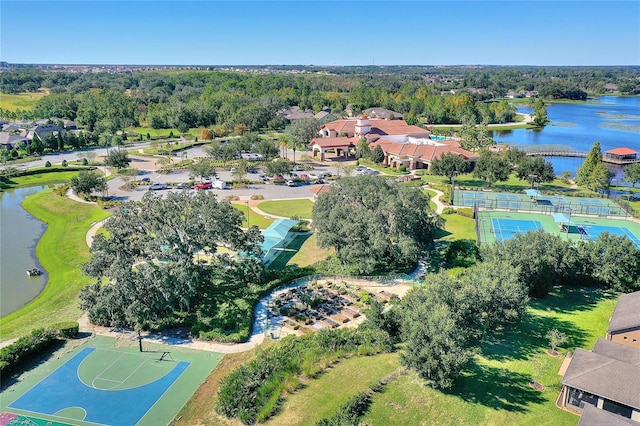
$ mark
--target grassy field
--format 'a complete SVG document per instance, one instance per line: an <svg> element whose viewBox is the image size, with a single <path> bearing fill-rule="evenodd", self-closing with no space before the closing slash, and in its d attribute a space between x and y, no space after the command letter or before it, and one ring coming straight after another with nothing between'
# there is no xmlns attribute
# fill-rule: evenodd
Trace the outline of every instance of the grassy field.
<svg viewBox="0 0 640 426"><path fill-rule="evenodd" d="M251 210L246 204L237 202L233 202L232 206L242 212L244 216L242 226L247 228L247 218L249 221L249 226L257 226L261 229L265 229L274 222L274 219L270 219L263 216Z"/></svg>
<svg viewBox="0 0 640 426"><path fill-rule="evenodd" d="M266 213L271 215L291 218L295 216L304 219L311 219L312 215L312 211L314 203L308 199L292 199L294 200L289 200L267 201L259 203L258 208Z"/></svg>
<svg viewBox="0 0 640 426"><path fill-rule="evenodd" d="M49 184L64 183L69 182L73 177L77 175L78 171L57 171L59 172L52 173L40 174L16 177L11 178L5 181L0 181L0 190L10 189L19 186L33 186Z"/></svg>
<svg viewBox="0 0 640 426"><path fill-rule="evenodd" d="M532 301L525 319L516 329L487 339L474 363L467 367L453 389L443 392L430 389L414 372L406 372L374 396L370 408L360 423L371 425L405 424L410 425L503 425L507 424L528 425L576 425L578 417L554 407L559 392L561 377L557 373L563 359L550 356L546 352L548 342L544 335L553 327L569 335L570 341L561 352L578 347L590 349L598 337L604 336L609 319L617 300L610 295L594 289L575 288L571 289L558 289L545 299ZM318 378L308 381L304 387L293 395L287 396L280 412L269 424L310 424L329 415L350 397L401 367L398 353L343 361ZM546 386L542 391L533 390L528 384L532 379Z"/></svg>
<svg viewBox="0 0 640 426"><path fill-rule="evenodd" d="M373 357L360 357L344 360L316 379L308 381L302 390L286 398L280 413L265 423L267 425L313 425L321 419L330 417L349 399L360 392L365 391L382 377L390 374L399 368L397 354L383 354ZM390 417L387 421L393 420L393 424L410 424L408 423L396 423L394 418Z"/></svg>
<svg viewBox="0 0 640 426"><path fill-rule="evenodd" d="M436 230L436 239L447 241L451 241L459 239L468 239L476 241L475 223L474 219L469 218L456 214L447 214L445 215L441 215L445 222L444 229Z"/></svg>
<svg viewBox="0 0 640 426"><path fill-rule="evenodd" d="M288 245L286 250L277 257L270 265L268 269L279 270L287 266L305 267L325 259L335 251L331 249L323 249L318 247L316 234L299 235Z"/></svg>
<svg viewBox="0 0 640 426"><path fill-rule="evenodd" d="M81 273L81 265L89 260L89 250L85 242L86 233L93 223L103 220L110 214L94 205L80 203L56 195L49 189L37 193L25 200L22 205L30 214L48 224L47 230L37 245L36 252L39 259L50 276L45 290L33 301L19 310L0 318L0 341L24 334L29 330L38 327L44 327L60 321L77 320L82 312L78 307L78 291L91 280Z"/></svg>
<svg viewBox="0 0 640 426"><path fill-rule="evenodd" d="M126 133L130 134L134 133L144 135L142 137L146 139L147 132L153 138L169 138L170 133L173 132L173 137L179 138L182 133L176 128L166 129L155 129L148 127L131 127L126 129ZM200 128L190 128L188 133L185 134L185 137L189 138L194 138L199 136L200 132Z"/></svg>
<svg viewBox="0 0 640 426"><path fill-rule="evenodd" d="M11 111L15 111L19 109L27 111L32 109L34 107L38 100L47 95L41 92L37 92L33 93L29 92L30 93L10 94L4 94L0 93L0 108Z"/></svg>

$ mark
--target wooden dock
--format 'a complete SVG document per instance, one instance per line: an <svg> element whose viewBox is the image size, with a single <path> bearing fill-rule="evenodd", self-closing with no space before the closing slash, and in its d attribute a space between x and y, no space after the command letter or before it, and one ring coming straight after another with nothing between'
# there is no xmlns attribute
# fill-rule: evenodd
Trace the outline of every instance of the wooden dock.
<svg viewBox="0 0 640 426"><path fill-rule="evenodd" d="M532 151L526 153L527 156L534 157L540 156L545 157L563 157L568 158L572 157L577 158L586 158L589 152L575 151ZM620 165L624 165L636 163L640 162L640 158L627 158L623 159L617 158L613 158L603 153L602 162Z"/></svg>

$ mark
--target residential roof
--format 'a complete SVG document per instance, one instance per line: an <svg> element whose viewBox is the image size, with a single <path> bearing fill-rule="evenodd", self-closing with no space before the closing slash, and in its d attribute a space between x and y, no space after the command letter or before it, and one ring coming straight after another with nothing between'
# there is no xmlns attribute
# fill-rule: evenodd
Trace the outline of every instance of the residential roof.
<svg viewBox="0 0 640 426"><path fill-rule="evenodd" d="M606 154L621 155L629 155L638 154L638 152L629 148L623 147L619 148L616 148L605 152Z"/></svg>
<svg viewBox="0 0 640 426"><path fill-rule="evenodd" d="M362 113L370 117L389 119L393 115L393 119L402 119L404 114L383 108L377 107L372 107L374 108L369 108L362 111Z"/></svg>
<svg viewBox="0 0 640 426"><path fill-rule="evenodd" d="M612 413L603 409L600 409L590 404L585 404L579 421L578 426L627 426L631 425L638 426L638 423L632 420L617 414Z"/></svg>
<svg viewBox="0 0 640 426"><path fill-rule="evenodd" d="M626 294L620 296L617 304L609 323L607 331L610 333L640 326L640 291Z"/></svg>
<svg viewBox="0 0 640 426"><path fill-rule="evenodd" d="M640 375L640 366L621 361L598 353L577 348L565 373L562 384L570 387L579 389L640 410L640 383L638 379ZM619 346L623 345L612 343Z"/></svg>
<svg viewBox="0 0 640 426"><path fill-rule="evenodd" d="M8 145L8 144L12 145L20 141L29 142L29 140L25 137L20 135L12 134L13 133L0 132L0 145Z"/></svg>
<svg viewBox="0 0 640 426"><path fill-rule="evenodd" d="M381 135L398 135L421 134L430 134L429 131L418 126L409 125L403 120L388 120L377 118L369 118L370 133ZM344 133L351 135L355 133L355 127L359 119L351 118L353 119L342 119L324 124L322 127L340 133Z"/></svg>
<svg viewBox="0 0 640 426"><path fill-rule="evenodd" d="M320 194L326 193L330 191L330 185L318 185L310 188L310 191L314 193L317 196L322 195Z"/></svg>
<svg viewBox="0 0 640 426"><path fill-rule="evenodd" d="M633 365L640 366L640 349L630 346L613 342L609 340L598 338L592 351L601 355L611 358Z"/></svg>

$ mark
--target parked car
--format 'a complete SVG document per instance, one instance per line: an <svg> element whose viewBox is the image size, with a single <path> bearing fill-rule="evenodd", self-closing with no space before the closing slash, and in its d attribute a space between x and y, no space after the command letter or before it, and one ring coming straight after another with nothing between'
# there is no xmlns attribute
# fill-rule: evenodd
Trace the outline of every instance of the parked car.
<svg viewBox="0 0 640 426"><path fill-rule="evenodd" d="M230 171L232 174L236 172L236 167L232 167L230 170Z"/></svg>
<svg viewBox="0 0 640 426"><path fill-rule="evenodd" d="M309 173L308 175L309 179L310 179L314 180L319 179L319 175L316 173Z"/></svg>
<svg viewBox="0 0 640 426"><path fill-rule="evenodd" d="M269 180L269 178L264 174L260 174L259 173L258 178L261 180L265 182Z"/></svg>
<svg viewBox="0 0 640 426"><path fill-rule="evenodd" d="M293 171L304 171L304 167L301 165L296 165L293 167Z"/></svg>
<svg viewBox="0 0 640 426"><path fill-rule="evenodd" d="M293 178L299 178L298 174L296 173L292 173L294 172L290 173L290 176Z"/></svg>
<svg viewBox="0 0 640 426"><path fill-rule="evenodd" d="M140 180L143 182L149 182L151 181L149 177L145 177Z"/></svg>
<svg viewBox="0 0 640 426"><path fill-rule="evenodd" d="M167 185L164 183L153 183L147 188L150 190L162 190L167 188Z"/></svg>
<svg viewBox="0 0 640 426"><path fill-rule="evenodd" d="M355 170L358 171L363 171L368 169L364 166L360 165L357 165Z"/></svg>
<svg viewBox="0 0 640 426"><path fill-rule="evenodd" d="M247 172L253 174L258 173L258 169L257 169L253 167L248 167L247 170Z"/></svg>
<svg viewBox="0 0 640 426"><path fill-rule="evenodd" d="M212 187L212 183L210 182L201 182L194 185L195 190L196 189L211 189Z"/></svg>
<svg viewBox="0 0 640 426"><path fill-rule="evenodd" d="M178 183L176 186L177 189L189 189L193 188L193 185L187 182L182 182L184 183Z"/></svg>
<svg viewBox="0 0 640 426"><path fill-rule="evenodd" d="M287 186L290 187L295 187L296 185L294 181L292 180L287 180L286 183Z"/></svg>

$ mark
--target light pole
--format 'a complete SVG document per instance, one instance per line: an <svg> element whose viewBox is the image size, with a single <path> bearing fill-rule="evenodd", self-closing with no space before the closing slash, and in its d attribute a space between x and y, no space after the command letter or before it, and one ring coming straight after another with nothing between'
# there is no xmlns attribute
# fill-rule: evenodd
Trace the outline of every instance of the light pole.
<svg viewBox="0 0 640 426"><path fill-rule="evenodd" d="M451 200L450 204L453 205L454 205L454 194L455 182L455 178L458 174L458 172L457 171L453 171L451 179Z"/></svg>

